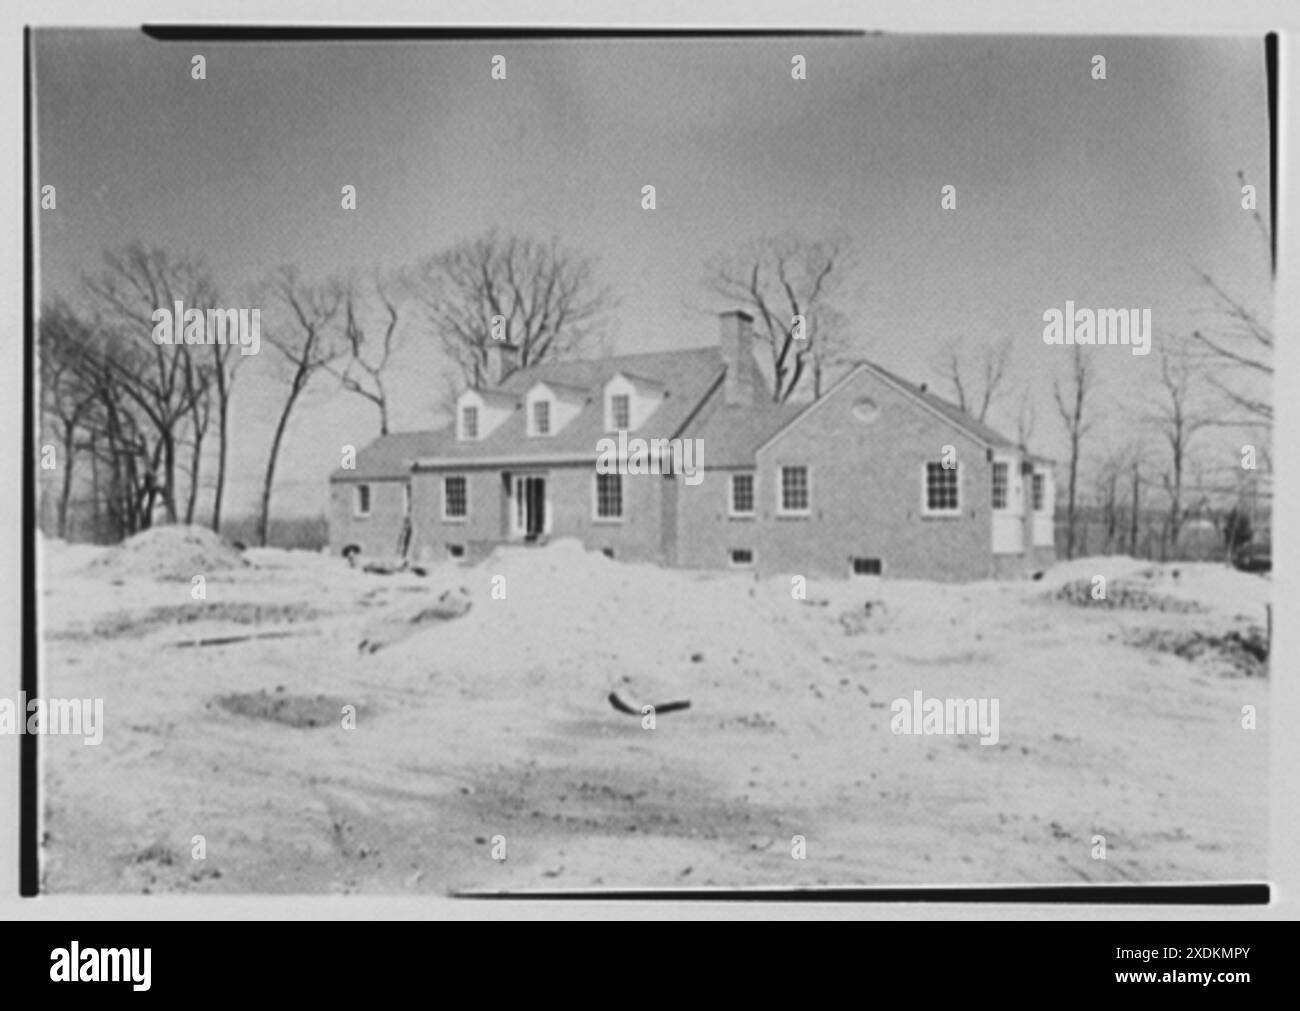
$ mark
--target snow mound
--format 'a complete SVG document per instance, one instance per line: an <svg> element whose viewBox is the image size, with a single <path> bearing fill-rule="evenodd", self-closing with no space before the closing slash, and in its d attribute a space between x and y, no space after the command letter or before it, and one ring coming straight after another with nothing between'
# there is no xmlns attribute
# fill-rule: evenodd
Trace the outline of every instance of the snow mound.
<svg viewBox="0 0 1300 1011"><path fill-rule="evenodd" d="M240 552L209 529L195 526L173 525L152 528L135 535L91 562L88 569L113 578L143 577L158 580L190 580L195 576L246 568L249 564Z"/></svg>

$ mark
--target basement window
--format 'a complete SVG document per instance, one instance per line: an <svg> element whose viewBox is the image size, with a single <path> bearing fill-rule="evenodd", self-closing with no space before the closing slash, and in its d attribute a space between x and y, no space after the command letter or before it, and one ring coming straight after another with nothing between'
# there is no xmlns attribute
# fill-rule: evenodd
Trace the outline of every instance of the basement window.
<svg viewBox="0 0 1300 1011"><path fill-rule="evenodd" d="M863 557L852 557L852 571L854 575L875 576L881 576L883 568L881 559L877 558Z"/></svg>
<svg viewBox="0 0 1300 1011"><path fill-rule="evenodd" d="M735 567L749 567L753 565L754 558L752 549L731 549L730 556L731 565Z"/></svg>
<svg viewBox="0 0 1300 1011"><path fill-rule="evenodd" d="M463 544L448 544L447 549L449 558L458 559L463 558L465 552Z"/></svg>
<svg viewBox="0 0 1300 1011"><path fill-rule="evenodd" d="M615 552L613 548L609 547L604 547L606 548L602 548L602 554L607 558L613 560L615 557Z"/></svg>

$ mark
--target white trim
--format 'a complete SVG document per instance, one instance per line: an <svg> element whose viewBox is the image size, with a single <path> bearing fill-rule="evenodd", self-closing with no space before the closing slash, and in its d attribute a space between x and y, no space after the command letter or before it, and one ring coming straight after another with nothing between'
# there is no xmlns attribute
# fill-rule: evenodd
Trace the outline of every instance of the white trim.
<svg viewBox="0 0 1300 1011"><path fill-rule="evenodd" d="M804 518L811 517L812 511L813 487L813 471L811 465L803 464L779 464L775 467L777 471L776 482L776 516L784 518ZM803 469L806 473L806 492L807 506L803 509L785 509L783 502L783 473L785 469Z"/></svg>
<svg viewBox="0 0 1300 1011"><path fill-rule="evenodd" d="M454 474L445 474L441 476L441 518L444 523L463 523L468 522L470 515L470 487L468 479L468 475L458 473ZM464 481L465 493L465 511L463 515L457 516L449 516L447 510L447 480L455 478Z"/></svg>
<svg viewBox="0 0 1300 1011"><path fill-rule="evenodd" d="M622 473L602 474L596 472L592 474L591 511L591 520L594 524L611 525L618 525L624 523L627 511L627 503L626 498L627 484ZM619 479L619 498L620 512L618 516L602 516L598 514L599 497L598 492L599 477L610 477Z"/></svg>
<svg viewBox="0 0 1300 1011"><path fill-rule="evenodd" d="M928 505L928 468L930 464L942 465L940 460L924 460L921 465L921 516L929 518L961 518L963 509L964 491L962 476L962 465L960 461L956 462L953 468L944 468L956 471L957 495L957 506L952 509L931 509Z"/></svg>
<svg viewBox="0 0 1300 1011"><path fill-rule="evenodd" d="M758 473L756 469L739 469L729 473L727 488L727 501L728 517L734 519L751 520L757 517L758 493ZM734 509L734 481L737 476L748 476L751 480L751 509L747 512L739 512Z"/></svg>
<svg viewBox="0 0 1300 1011"><path fill-rule="evenodd" d="M373 497L374 493L373 486L370 482L358 482L352 486L352 516L356 519L370 518L373 512ZM366 493L367 507L363 512L360 507L361 491L364 487Z"/></svg>

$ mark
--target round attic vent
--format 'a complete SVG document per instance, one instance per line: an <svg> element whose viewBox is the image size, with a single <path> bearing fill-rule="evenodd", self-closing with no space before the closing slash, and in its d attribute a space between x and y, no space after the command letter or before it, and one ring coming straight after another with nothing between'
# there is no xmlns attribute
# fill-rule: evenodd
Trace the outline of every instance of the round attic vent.
<svg viewBox="0 0 1300 1011"><path fill-rule="evenodd" d="M861 398L855 402L853 409L853 414L859 421L868 423L876 420L880 412L878 405L872 400L868 398Z"/></svg>

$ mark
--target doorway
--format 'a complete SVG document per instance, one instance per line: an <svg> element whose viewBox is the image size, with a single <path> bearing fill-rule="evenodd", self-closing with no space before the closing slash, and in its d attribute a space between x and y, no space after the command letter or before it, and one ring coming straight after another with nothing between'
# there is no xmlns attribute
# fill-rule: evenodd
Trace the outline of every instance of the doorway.
<svg viewBox="0 0 1300 1011"><path fill-rule="evenodd" d="M515 475L513 481L514 512L513 517L513 533L517 536L522 536L525 541L534 541L547 532L549 523L546 494L546 478L538 475Z"/></svg>

